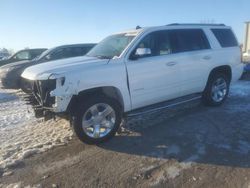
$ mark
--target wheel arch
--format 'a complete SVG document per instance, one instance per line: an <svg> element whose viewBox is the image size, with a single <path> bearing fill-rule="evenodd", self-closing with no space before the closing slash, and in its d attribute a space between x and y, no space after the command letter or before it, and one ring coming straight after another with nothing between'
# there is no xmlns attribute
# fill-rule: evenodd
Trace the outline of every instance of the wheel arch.
<svg viewBox="0 0 250 188"><path fill-rule="evenodd" d="M216 68L212 69L208 77L208 79L207 83L213 75L217 73L222 73L226 75L227 77L228 75L229 81L230 82L231 82L232 76L232 70L230 65L221 65L223 66L214 67Z"/></svg>
<svg viewBox="0 0 250 188"><path fill-rule="evenodd" d="M78 95L73 95L73 96L67 108L67 112L70 114L74 115L77 109L78 108L75 108L81 101L88 98L89 97L91 97L99 95L103 95L107 97L111 98L117 101L121 107L122 111L124 111L124 100L121 91L117 88L113 86L104 86L102 87L98 87L92 88L85 90L79 92Z"/></svg>

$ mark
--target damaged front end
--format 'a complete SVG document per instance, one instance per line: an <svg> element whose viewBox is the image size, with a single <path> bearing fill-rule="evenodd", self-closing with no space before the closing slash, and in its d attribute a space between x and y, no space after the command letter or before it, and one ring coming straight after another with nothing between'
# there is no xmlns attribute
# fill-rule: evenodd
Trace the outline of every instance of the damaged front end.
<svg viewBox="0 0 250 188"><path fill-rule="evenodd" d="M66 82L64 75L54 74L49 74L46 78L42 77L36 80L30 80L24 77L26 85L29 89L28 88L29 92L26 92L24 99L27 103L33 107L35 113L35 117L39 118L43 117L47 120L54 118L58 116L68 119L69 114L67 112L69 104L73 95L74 95L73 91L75 91L71 81Z"/></svg>
<svg viewBox="0 0 250 188"><path fill-rule="evenodd" d="M49 79L47 80L39 80L30 82L31 90L32 92L26 94L26 96L24 97L27 104L32 105L35 112L35 117L38 118L44 117L46 121L47 120L55 117L54 109L55 101L55 96L51 96L50 92L56 89L56 79Z"/></svg>

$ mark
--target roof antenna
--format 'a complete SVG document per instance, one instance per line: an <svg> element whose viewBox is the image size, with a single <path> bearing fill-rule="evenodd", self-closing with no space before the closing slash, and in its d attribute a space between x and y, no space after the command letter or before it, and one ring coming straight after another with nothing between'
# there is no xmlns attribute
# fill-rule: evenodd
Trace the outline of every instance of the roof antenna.
<svg viewBox="0 0 250 188"><path fill-rule="evenodd" d="M137 24L136 29L140 29L142 28L138 25Z"/></svg>

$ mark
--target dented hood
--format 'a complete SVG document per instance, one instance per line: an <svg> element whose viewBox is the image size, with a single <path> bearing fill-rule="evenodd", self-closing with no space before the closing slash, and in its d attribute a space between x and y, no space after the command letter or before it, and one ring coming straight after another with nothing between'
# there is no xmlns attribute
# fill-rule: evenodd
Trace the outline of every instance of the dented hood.
<svg viewBox="0 0 250 188"><path fill-rule="evenodd" d="M53 74L64 74L68 72L75 71L81 71L88 68L93 66L97 66L101 64L107 64L109 60L107 59L99 59L95 57L82 56L80 57L76 57L53 61L49 61L49 62L36 65L29 67L22 72L22 77L26 79L33 80L43 80L47 79Z"/></svg>

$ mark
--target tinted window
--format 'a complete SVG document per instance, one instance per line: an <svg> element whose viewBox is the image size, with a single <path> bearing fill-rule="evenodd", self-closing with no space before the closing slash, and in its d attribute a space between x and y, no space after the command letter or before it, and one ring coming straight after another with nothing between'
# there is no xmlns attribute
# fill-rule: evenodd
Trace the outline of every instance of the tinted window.
<svg viewBox="0 0 250 188"><path fill-rule="evenodd" d="M67 48L61 48L59 49L58 49L47 56L47 59L50 60L55 60L64 58L68 56L69 49L68 51Z"/></svg>
<svg viewBox="0 0 250 188"><path fill-rule="evenodd" d="M44 50L33 50L29 53L31 54L31 59L35 58L40 55L43 51L46 51Z"/></svg>
<svg viewBox="0 0 250 188"><path fill-rule="evenodd" d="M56 49L52 51L52 52L47 55L46 56L46 60L56 60L66 58L74 57L78 56L82 56L86 54L91 48L92 47L64 47L62 48Z"/></svg>
<svg viewBox="0 0 250 188"><path fill-rule="evenodd" d="M72 47L71 50L71 55L72 57L77 56L82 56L86 54L91 48L92 47Z"/></svg>
<svg viewBox="0 0 250 188"><path fill-rule="evenodd" d="M206 36L205 35L202 29L181 29L179 30L171 30L171 37L173 40L173 51L174 53L190 51L202 50L206 49L210 49L210 46Z"/></svg>
<svg viewBox="0 0 250 188"><path fill-rule="evenodd" d="M237 40L236 39L232 31L230 30L232 29L211 29L215 36L219 42L222 48L223 47L229 47L238 46Z"/></svg>
<svg viewBox="0 0 250 188"><path fill-rule="evenodd" d="M151 53L151 54L143 56L143 57L147 57L163 55L171 54L172 52L171 44L170 40L169 33L168 31L159 31L148 34L145 38L142 39L142 40L137 46L134 52L132 53L134 54L136 53L136 49L141 48L145 48L150 49Z"/></svg>

